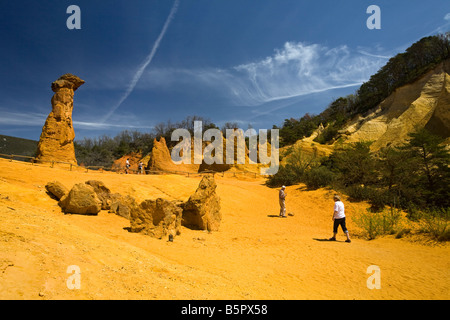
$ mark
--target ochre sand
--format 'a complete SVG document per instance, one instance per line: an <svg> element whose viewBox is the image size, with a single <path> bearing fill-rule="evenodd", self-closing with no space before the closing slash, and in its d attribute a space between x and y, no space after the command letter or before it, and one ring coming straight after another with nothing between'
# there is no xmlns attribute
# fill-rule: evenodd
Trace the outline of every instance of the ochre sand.
<svg viewBox="0 0 450 320"><path fill-rule="evenodd" d="M73 184L93 179L103 181L112 191L134 196L138 201L160 197L185 200L196 190L200 176L158 175L146 176L77 171L70 171L66 168L51 168L0 159L0 299L450 299L449 244L439 244L387 236L369 241L354 236L351 244L344 243L345 238L340 229L337 242L318 241L332 236L332 190L306 191L302 185L288 187L287 212L294 214L285 219L276 217L279 211L278 190L265 187L263 179L216 177L223 215L220 231L211 233L183 228L181 234L172 242L128 232L129 221L116 215L101 211L98 216L64 215L55 201L45 193L45 183L57 179L70 189ZM377 264L381 271L381 289L367 289L367 267ZM66 283L70 274L65 272L70 265L78 265L81 271L81 289L69 290ZM351 218L355 213L366 208L368 204L348 202L344 197L349 231L357 232Z"/></svg>

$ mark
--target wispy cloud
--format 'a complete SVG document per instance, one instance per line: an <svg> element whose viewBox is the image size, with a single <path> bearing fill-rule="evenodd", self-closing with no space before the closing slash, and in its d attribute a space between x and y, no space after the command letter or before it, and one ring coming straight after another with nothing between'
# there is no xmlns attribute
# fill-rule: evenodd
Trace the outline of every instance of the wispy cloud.
<svg viewBox="0 0 450 320"><path fill-rule="evenodd" d="M147 125L143 125L139 123L135 116L125 117L122 115L117 119L113 119L112 123L107 123L87 121L74 120L73 125L75 129L103 130L106 129L151 129L152 127ZM13 112L0 110L0 125L6 126L41 127L45 124L46 119L48 115L40 113L35 113L31 112L25 113ZM131 126L130 123L134 123Z"/></svg>
<svg viewBox="0 0 450 320"><path fill-rule="evenodd" d="M113 107L105 116L102 120L103 123L107 121L121 105L128 97L133 91L145 70L151 62L156 53L161 41L163 38L177 10L179 4L179 0L175 0L170 12L166 20L162 30L159 35L154 44L151 51L144 61L140 66L137 71L134 75L131 82L128 87L126 91L117 104L113 106Z"/></svg>
<svg viewBox="0 0 450 320"><path fill-rule="evenodd" d="M303 43L287 42L282 49L276 50L274 55L268 57L261 61L241 65L234 68L241 78L247 80L248 85L244 92L238 92L237 98L242 98L242 102L251 105L257 105L269 102L291 98L334 89L360 85L365 81L385 62L386 58L365 55L352 51L346 46L330 48L317 44L308 45Z"/></svg>
<svg viewBox="0 0 450 320"><path fill-rule="evenodd" d="M329 48L319 44L307 44L300 42L286 42L281 49L276 49L272 55L260 60L239 65L226 69L211 68L195 69L155 69L148 73L141 85L153 88L163 86L168 88L181 86L187 84L208 88L218 96L228 100L232 105L243 106L257 106L273 102L341 88L346 88L360 85L369 79L390 57L359 50L352 50L344 45L333 48Z"/></svg>

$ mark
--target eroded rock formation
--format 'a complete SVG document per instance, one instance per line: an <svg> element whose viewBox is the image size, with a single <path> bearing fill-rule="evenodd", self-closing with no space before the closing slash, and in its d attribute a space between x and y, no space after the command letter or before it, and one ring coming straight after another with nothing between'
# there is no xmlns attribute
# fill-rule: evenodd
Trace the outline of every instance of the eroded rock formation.
<svg viewBox="0 0 450 320"><path fill-rule="evenodd" d="M180 234L181 221L182 217L182 209L177 201L171 201L160 198L153 200L145 200L139 205L132 207L130 214L130 228L131 232L139 232L160 239L164 238L169 235L175 236Z"/></svg>
<svg viewBox="0 0 450 320"><path fill-rule="evenodd" d="M69 190L61 183L58 181L54 181L47 183L45 187L48 193L52 196L57 200L59 200L67 194L68 194Z"/></svg>
<svg viewBox="0 0 450 320"><path fill-rule="evenodd" d="M51 88L55 93L51 99L52 109L45 123L41 134L36 157L37 160L50 161L56 161L67 162L77 164L73 142L75 135L72 120L73 102L74 92L85 82L78 77L71 74L65 74L51 84Z"/></svg>
<svg viewBox="0 0 450 320"><path fill-rule="evenodd" d="M192 194L188 200L183 206L183 216L182 224L187 227L195 229L214 231L218 231L220 226L222 216L220 210L220 199L215 190L217 186L213 176L204 176L200 182L198 187L194 194Z"/></svg>
<svg viewBox="0 0 450 320"><path fill-rule="evenodd" d="M60 199L59 204L62 209L65 213L78 214L96 215L101 211L102 203L95 192L93 187L89 185L82 183L78 183L73 186L69 193L64 196Z"/></svg>

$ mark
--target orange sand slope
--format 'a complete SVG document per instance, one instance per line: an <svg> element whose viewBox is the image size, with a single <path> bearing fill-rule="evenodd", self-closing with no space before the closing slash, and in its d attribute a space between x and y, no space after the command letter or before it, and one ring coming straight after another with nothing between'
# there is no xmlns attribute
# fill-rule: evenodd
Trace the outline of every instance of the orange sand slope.
<svg viewBox="0 0 450 320"><path fill-rule="evenodd" d="M220 231L211 233L182 228L182 233L171 242L128 232L129 220L103 211L97 216L63 215L56 201L46 194L44 186L49 181L58 180L70 188L76 183L92 179L102 180L113 192L133 195L138 201L157 197L186 200L197 187L200 177L169 175L148 176L72 171L62 168L50 168L0 159L0 299L450 299L450 282L449 273L450 259L448 244L432 245L387 237L369 241L354 237L352 243L343 243L344 237L340 229L337 242L318 241L331 236L332 190L305 191L301 186L288 187L287 210L294 215L284 219L276 217L279 211L277 190L265 187L262 180L216 177L217 191L221 199L223 220ZM381 270L381 289L368 289L367 280L370 276L366 268L376 264ZM80 289L69 289L67 268L72 265L80 267ZM352 214L365 208L365 204L346 202L349 232L355 231L351 218Z"/></svg>

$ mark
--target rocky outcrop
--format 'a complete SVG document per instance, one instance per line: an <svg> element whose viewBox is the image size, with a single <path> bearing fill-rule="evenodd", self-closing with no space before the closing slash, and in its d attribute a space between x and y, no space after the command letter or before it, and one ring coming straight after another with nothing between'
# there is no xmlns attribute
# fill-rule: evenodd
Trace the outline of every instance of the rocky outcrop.
<svg viewBox="0 0 450 320"><path fill-rule="evenodd" d="M131 210L136 204L135 199L129 195L125 196L116 193L110 195L110 205L108 209L110 214L111 213L115 213L115 214L124 218L129 219L131 218Z"/></svg>
<svg viewBox="0 0 450 320"><path fill-rule="evenodd" d="M204 176L200 182L198 187L194 194L192 194L188 200L183 206L183 215L182 224L188 228L212 231L218 231L219 229L222 217L220 210L220 199L216 192L216 184L213 176Z"/></svg>
<svg viewBox="0 0 450 320"><path fill-rule="evenodd" d="M44 161L56 161L67 162L77 164L73 142L75 135L72 120L73 103L74 93L85 81L71 74L65 74L51 84L51 88L55 93L51 99L52 109L43 127L38 146L36 159Z"/></svg>
<svg viewBox="0 0 450 320"><path fill-rule="evenodd" d="M110 189L106 187L106 186L102 181L94 180L90 180L85 182L85 184L91 186L94 190L94 191L101 202L102 203L101 208L103 210L108 210L110 209L111 201L111 193Z"/></svg>
<svg viewBox="0 0 450 320"><path fill-rule="evenodd" d="M146 200L138 205L134 204L130 204L130 231L141 233L157 238L161 239L169 235L175 236L180 234L181 224L189 228L199 230L218 231L221 223L220 200L215 191L216 185L213 176L205 176L201 181L195 193L184 203L177 200L171 201L160 198L153 200Z"/></svg>
<svg viewBox="0 0 450 320"><path fill-rule="evenodd" d="M79 214L96 215L101 209L102 203L95 192L93 187L90 186L83 183L78 183L80 184L75 184L68 194L61 198L59 204L62 209L65 213Z"/></svg>
<svg viewBox="0 0 450 320"><path fill-rule="evenodd" d="M160 198L153 200L145 200L139 205L133 206L130 213L130 231L135 232L142 233L156 238L161 239L170 235L173 237L180 234L181 221L182 217L182 209L179 202L175 201L170 201Z"/></svg>
<svg viewBox="0 0 450 320"><path fill-rule="evenodd" d="M127 219L130 219L130 213L131 207L135 205L135 199L129 195L123 196L118 193L111 193L110 189L101 181L95 180L90 180L85 182L85 184L91 186L101 202L101 210L108 210L109 213L114 213L118 215Z"/></svg>
<svg viewBox="0 0 450 320"><path fill-rule="evenodd" d="M63 184L58 181L54 181L46 184L45 189L46 187L47 192L57 200L59 200L65 196L69 191Z"/></svg>
<svg viewBox="0 0 450 320"><path fill-rule="evenodd" d="M138 172L138 164L141 160L143 155L139 152L131 152L114 161L112 166L113 170L114 171L122 173L126 173L126 163L128 158L130 166L127 173L133 174Z"/></svg>
<svg viewBox="0 0 450 320"><path fill-rule="evenodd" d="M102 210L106 210L130 220L130 231L141 233L160 239L169 235L173 237L181 233L180 229L182 224L189 228L199 230L218 231L221 223L220 200L216 192L216 184L213 176L204 176L200 182L197 189L186 202L175 200L170 201L162 198L145 200L138 204L134 198L128 195L124 196L117 193L112 194L110 190L103 182L96 180L90 180L83 183L75 184L69 192L62 184L56 181L50 182L45 186L49 194L58 199L64 213L96 215Z"/></svg>
<svg viewBox="0 0 450 320"><path fill-rule="evenodd" d="M193 164L193 160L190 164L175 164L172 160L170 152L168 148L164 137L161 137L159 141L155 138L153 144L152 152L151 153L146 170L155 171L175 171L194 172L198 172L199 165Z"/></svg>

